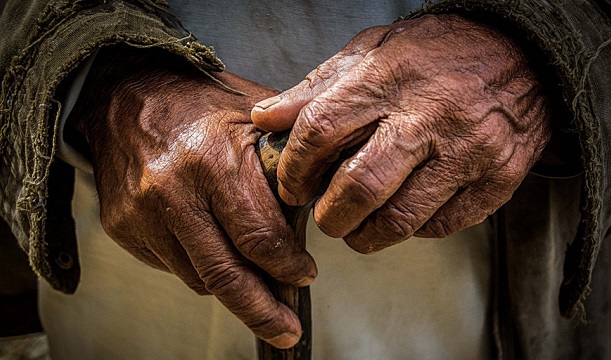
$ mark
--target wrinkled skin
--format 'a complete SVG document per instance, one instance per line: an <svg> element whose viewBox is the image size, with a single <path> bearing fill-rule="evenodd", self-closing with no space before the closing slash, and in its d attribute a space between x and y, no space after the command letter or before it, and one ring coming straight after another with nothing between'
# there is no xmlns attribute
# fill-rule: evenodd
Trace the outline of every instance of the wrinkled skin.
<svg viewBox="0 0 611 360"><path fill-rule="evenodd" d="M291 205L304 204L312 198L319 185L320 176L344 149L366 141L355 155L342 163L327 189L315 204L314 217L321 230L332 237L343 237L349 246L362 253L371 253L400 242L414 235L426 237L443 237L482 221L508 200L536 161L550 136L549 109L542 88L516 44L495 30L454 15L441 15L401 21L390 25L367 29L356 36L343 50L311 72L303 82L276 97L258 103L252 112L252 119L259 128L272 131L284 130L294 125L286 148L280 158L278 176L281 198Z"/></svg>
<svg viewBox="0 0 611 360"><path fill-rule="evenodd" d="M230 92L175 58L150 62L160 54L144 60L124 54L100 54L71 119L85 136L90 147L100 205L102 225L109 236L138 259L156 268L173 273L199 294L213 294L258 336L279 347L290 347L298 341L301 331L299 320L291 310L274 299L261 278L262 269L278 280L302 286L312 282L317 273L314 261L306 251L295 245L292 231L287 224L263 174L253 145L260 135L248 117L254 102L277 92L228 73L218 74L218 79L233 88L251 95L245 96ZM166 69L173 62L179 65Z"/></svg>

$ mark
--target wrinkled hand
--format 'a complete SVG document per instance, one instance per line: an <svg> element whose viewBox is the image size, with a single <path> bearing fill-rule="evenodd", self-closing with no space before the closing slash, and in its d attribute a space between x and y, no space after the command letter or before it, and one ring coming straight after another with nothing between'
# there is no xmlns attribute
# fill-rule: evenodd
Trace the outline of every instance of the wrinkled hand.
<svg viewBox="0 0 611 360"><path fill-rule="evenodd" d="M350 247L362 253L374 252L414 236L442 237L482 221L509 199L539 156L550 136L548 106L540 85L516 44L495 30L457 16L441 15L397 22L391 25L367 29L356 36L343 50L310 73L304 81L280 95L258 103L252 112L253 121L261 129L272 131L288 129L294 124L288 143L280 159L278 174L280 196L290 205L304 204L315 194L322 174L344 149L366 141L356 154L342 163L327 189L315 205L314 217L321 230L333 237L343 237Z"/></svg>
<svg viewBox="0 0 611 360"><path fill-rule="evenodd" d="M85 85L86 101L80 100L74 115L77 128L81 128L90 146L100 204L102 226L111 238L140 260L156 268L173 273L199 294L212 293L258 336L279 347L289 347L297 342L301 333L300 321L291 310L274 299L262 279L259 267L278 280L300 286L311 283L317 272L314 261L306 251L294 244L292 231L287 224L262 172L253 145L260 135L250 121L249 112L255 102L276 92L228 73L218 74L217 78L232 87L253 96L237 95L228 91L175 58L164 58L151 64L149 60L135 61L116 73L107 69L126 61L126 55L119 56L120 62L108 55L109 59L96 59L96 69L104 69ZM181 64L170 69L168 63Z"/></svg>

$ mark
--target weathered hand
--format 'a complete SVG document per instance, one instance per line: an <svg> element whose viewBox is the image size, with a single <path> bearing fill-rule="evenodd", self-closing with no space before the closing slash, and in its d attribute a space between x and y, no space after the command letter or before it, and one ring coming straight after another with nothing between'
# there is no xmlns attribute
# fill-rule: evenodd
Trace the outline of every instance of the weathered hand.
<svg viewBox="0 0 611 360"><path fill-rule="evenodd" d="M391 25L367 29L356 36L343 50L311 72L303 82L279 95L258 103L252 111L252 119L259 128L272 131L288 129L294 124L288 143L280 159L278 174L280 196L289 204L304 204L315 194L322 174L344 149L367 140L356 154L342 163L324 194L315 204L314 217L320 228L330 236L341 237L355 250L365 253L373 252L402 241L412 236L442 237L482 221L510 198L540 154L550 136L547 100L535 76L517 45L495 30L457 16L440 15L396 22Z"/></svg>
<svg viewBox="0 0 611 360"><path fill-rule="evenodd" d="M217 74L217 79L251 96L233 94L172 56L153 61L159 54L142 59L100 54L96 60L96 68L84 91L87 96L79 102L72 118L85 135L90 146L100 205L102 225L111 238L137 258L154 267L173 273L199 294L212 293L258 336L279 347L290 347L298 341L301 331L299 320L291 310L274 299L262 279L260 268L278 280L302 286L312 282L317 273L313 259L305 250L294 244L292 231L287 224L262 172L253 144L257 141L259 134L250 120L249 112L255 102L276 92L228 73Z"/></svg>

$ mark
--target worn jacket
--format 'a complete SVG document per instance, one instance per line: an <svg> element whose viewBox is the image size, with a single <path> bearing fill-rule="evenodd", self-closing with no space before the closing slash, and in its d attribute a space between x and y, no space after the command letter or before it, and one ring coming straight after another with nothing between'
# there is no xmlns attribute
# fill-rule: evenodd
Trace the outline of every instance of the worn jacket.
<svg viewBox="0 0 611 360"><path fill-rule="evenodd" d="M567 359L580 358L611 358L611 250L608 243L611 208L609 182L611 119L611 90L609 86L611 62L611 0L515 0L444 0L426 4L414 17L427 13L457 12L500 27L521 43L555 100L555 133L543 159L520 187L510 202L491 218L496 230L494 266L495 274L490 326L499 358ZM0 94L0 213L29 257L32 268L56 289L69 293L76 291L80 272L70 204L73 173L71 168L55 158L56 140L63 87L77 66L96 49L118 43L141 47L156 47L180 55L204 72L223 71L223 65L211 49L195 41L171 13L164 0L47 1L0 0L0 68L2 72L2 86Z"/></svg>

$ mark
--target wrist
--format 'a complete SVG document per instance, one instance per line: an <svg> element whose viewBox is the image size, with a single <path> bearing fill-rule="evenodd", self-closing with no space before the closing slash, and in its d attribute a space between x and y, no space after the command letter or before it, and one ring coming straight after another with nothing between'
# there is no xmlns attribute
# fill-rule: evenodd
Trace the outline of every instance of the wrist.
<svg viewBox="0 0 611 360"><path fill-rule="evenodd" d="M158 49L139 49L124 45L117 45L99 50L75 107L67 121L67 125L73 129L73 135L81 135L80 148L87 147L108 127L109 121L126 119L114 119L110 114L112 107L124 108L124 102L144 101L158 90L160 86L179 76L191 75L198 71L177 56Z"/></svg>

